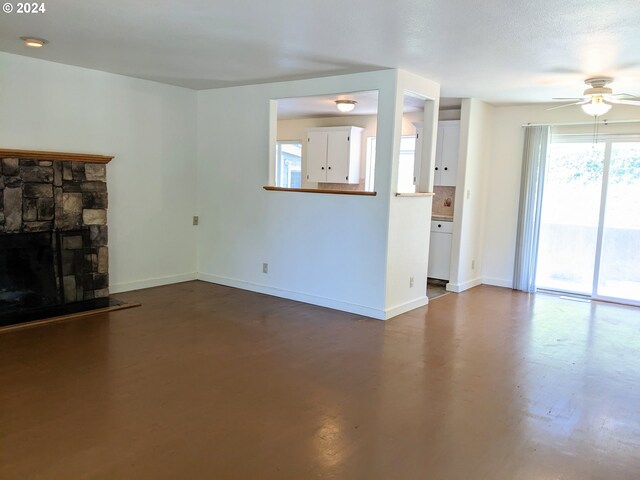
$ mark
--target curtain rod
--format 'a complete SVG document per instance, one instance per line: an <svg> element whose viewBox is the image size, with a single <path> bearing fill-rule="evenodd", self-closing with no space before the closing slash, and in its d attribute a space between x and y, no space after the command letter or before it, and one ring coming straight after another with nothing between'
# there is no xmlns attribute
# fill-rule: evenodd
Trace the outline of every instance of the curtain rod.
<svg viewBox="0 0 640 480"><path fill-rule="evenodd" d="M530 123L522 124L521 127L536 126L574 126L589 125L591 126L595 123L592 121L588 122L568 122L546 123ZM602 120L598 122L598 126L605 126L619 124L633 124L640 123L640 120Z"/></svg>

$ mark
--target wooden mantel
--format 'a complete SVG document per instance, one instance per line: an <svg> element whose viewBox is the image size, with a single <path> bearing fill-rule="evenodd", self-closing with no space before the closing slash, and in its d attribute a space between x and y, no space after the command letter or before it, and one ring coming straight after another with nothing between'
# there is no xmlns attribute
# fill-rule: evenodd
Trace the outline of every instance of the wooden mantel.
<svg viewBox="0 0 640 480"><path fill-rule="evenodd" d="M0 158L9 158L32 159L56 161L73 161L89 163L96 163L105 164L111 161L115 157L111 156L79 153L53 152L43 151L8 149L4 149L0 148Z"/></svg>

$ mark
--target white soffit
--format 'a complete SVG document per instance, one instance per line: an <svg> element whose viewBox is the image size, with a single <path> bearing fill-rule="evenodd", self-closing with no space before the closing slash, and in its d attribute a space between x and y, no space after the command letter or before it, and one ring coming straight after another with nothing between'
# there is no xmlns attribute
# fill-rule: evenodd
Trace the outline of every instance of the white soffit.
<svg viewBox="0 0 640 480"><path fill-rule="evenodd" d="M308 118L331 117L366 115L377 115L378 107L378 91L366 91L362 92L355 92L313 96L288 98L278 99L277 103L278 109L278 119ZM357 102L354 110L348 113L341 113L336 106L335 100L353 100Z"/></svg>

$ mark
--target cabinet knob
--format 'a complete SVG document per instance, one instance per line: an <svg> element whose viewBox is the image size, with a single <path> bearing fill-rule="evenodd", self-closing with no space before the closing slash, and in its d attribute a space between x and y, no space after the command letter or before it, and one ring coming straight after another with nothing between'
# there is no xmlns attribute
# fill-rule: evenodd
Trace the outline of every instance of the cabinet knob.
<svg viewBox="0 0 640 480"><path fill-rule="evenodd" d="M324 168L326 167L321 167L322 170L326 169Z"/></svg>
<svg viewBox="0 0 640 480"><path fill-rule="evenodd" d="M438 169L438 167L435 167L436 172Z"/></svg>
<svg viewBox="0 0 640 480"><path fill-rule="evenodd" d="M444 169L445 171L448 170L448 167L445 167Z"/></svg>
<svg viewBox="0 0 640 480"><path fill-rule="evenodd" d="M331 168L329 165L328 169L330 170Z"/></svg>
<svg viewBox="0 0 640 480"><path fill-rule="evenodd" d="M437 228L441 228L442 225L440 224L436 225L439 227Z"/></svg>

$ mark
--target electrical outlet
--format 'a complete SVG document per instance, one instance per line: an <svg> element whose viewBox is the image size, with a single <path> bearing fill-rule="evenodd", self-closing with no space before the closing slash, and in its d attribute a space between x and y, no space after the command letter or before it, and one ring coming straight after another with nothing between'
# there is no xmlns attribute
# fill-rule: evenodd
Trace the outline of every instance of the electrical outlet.
<svg viewBox="0 0 640 480"><path fill-rule="evenodd" d="M268 274L268 267L269 269L268 263L263 263L262 270L262 271L264 274Z"/></svg>
<svg viewBox="0 0 640 480"><path fill-rule="evenodd" d="M471 265L471 269L474 270L475 268L475 260L472 260Z"/></svg>
<svg viewBox="0 0 640 480"><path fill-rule="evenodd" d="M469 199L470 197L470 193L471 193L469 189L466 191L466 199Z"/></svg>
<svg viewBox="0 0 640 480"><path fill-rule="evenodd" d="M197 216L193 216L193 225L196 226L199 224L199 217Z"/></svg>
<svg viewBox="0 0 640 480"><path fill-rule="evenodd" d="M409 287L412 288L413 288L414 284L414 277L410 277L409 282Z"/></svg>

